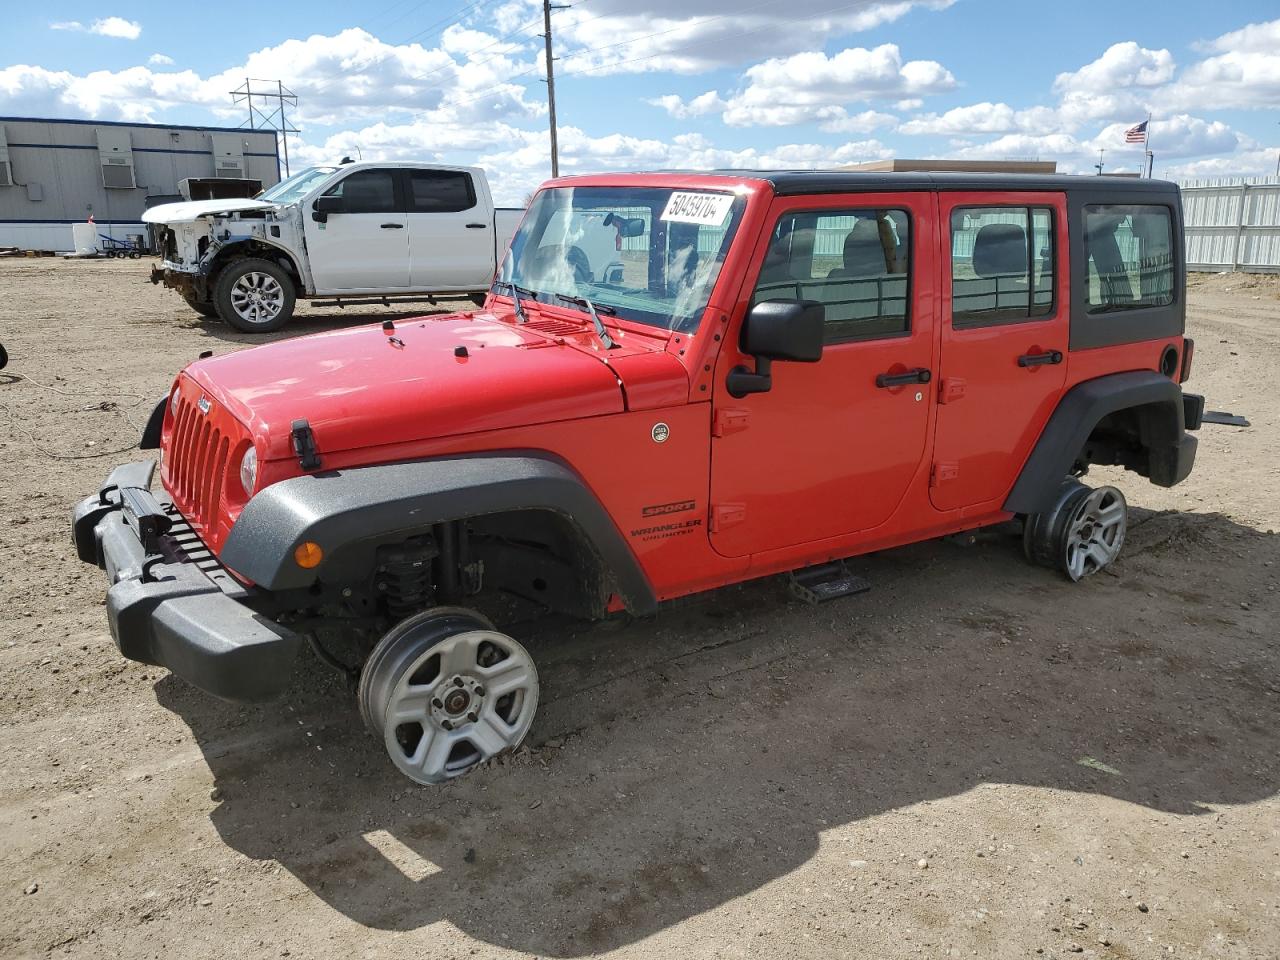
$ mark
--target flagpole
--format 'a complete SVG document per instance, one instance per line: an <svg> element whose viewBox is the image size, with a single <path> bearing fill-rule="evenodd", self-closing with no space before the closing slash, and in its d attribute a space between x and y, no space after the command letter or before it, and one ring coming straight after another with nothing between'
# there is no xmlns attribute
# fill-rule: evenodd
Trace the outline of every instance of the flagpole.
<svg viewBox="0 0 1280 960"><path fill-rule="evenodd" d="M1150 149L1149 143L1152 114L1149 111L1148 120L1144 129L1144 149L1148 163L1148 179L1153 178L1153 155Z"/></svg>

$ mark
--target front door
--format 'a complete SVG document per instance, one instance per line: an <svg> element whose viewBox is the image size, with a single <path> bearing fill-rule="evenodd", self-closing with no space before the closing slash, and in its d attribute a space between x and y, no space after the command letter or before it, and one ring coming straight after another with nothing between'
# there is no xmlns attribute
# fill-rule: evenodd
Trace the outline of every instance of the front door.
<svg viewBox="0 0 1280 960"><path fill-rule="evenodd" d="M757 250L738 308L745 314L748 303L776 299L818 300L826 307L826 335L823 355L819 363L774 363L772 390L737 400L726 392L725 376L741 358L735 350L722 350L718 358L712 449L711 541L718 553L733 558L873 529L891 517L920 468L926 447L935 332L936 270L930 268L936 242L932 194L784 198L774 203L771 231Z"/></svg>
<svg viewBox="0 0 1280 960"><path fill-rule="evenodd" d="M418 291L452 291L479 289L489 286L494 271L494 226L490 212L479 202L470 172L460 170L424 170L406 169L407 226L410 260L410 284Z"/></svg>
<svg viewBox="0 0 1280 960"><path fill-rule="evenodd" d="M1063 194L1006 195L941 193L940 223L950 225L943 259L942 344L930 499L937 509L999 507L1054 408L1065 382L1068 341L1067 228Z"/></svg>
<svg viewBox="0 0 1280 960"><path fill-rule="evenodd" d="M355 171L326 190L324 196L342 197L342 211L329 213L326 222L316 222L306 209L305 235L313 280L317 293L395 292L409 289L409 255L405 215L396 168L366 168Z"/></svg>

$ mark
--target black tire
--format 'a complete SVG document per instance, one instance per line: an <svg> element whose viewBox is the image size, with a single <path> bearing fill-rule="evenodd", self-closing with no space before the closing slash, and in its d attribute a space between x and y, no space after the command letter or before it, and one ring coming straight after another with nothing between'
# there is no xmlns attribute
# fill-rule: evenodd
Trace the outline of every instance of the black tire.
<svg viewBox="0 0 1280 960"><path fill-rule="evenodd" d="M231 327L242 332L253 334L274 332L282 328L292 316L296 305L296 294L293 281L289 274L274 262L259 258L247 258L234 261L222 270L215 284L213 300L218 316ZM262 321L239 313L233 301L233 294L244 293L238 285L241 281L252 276L269 278L279 287L279 310Z"/></svg>
<svg viewBox="0 0 1280 960"><path fill-rule="evenodd" d="M218 319L219 315L215 304L209 301L200 301L184 297L185 302L197 313L207 318Z"/></svg>

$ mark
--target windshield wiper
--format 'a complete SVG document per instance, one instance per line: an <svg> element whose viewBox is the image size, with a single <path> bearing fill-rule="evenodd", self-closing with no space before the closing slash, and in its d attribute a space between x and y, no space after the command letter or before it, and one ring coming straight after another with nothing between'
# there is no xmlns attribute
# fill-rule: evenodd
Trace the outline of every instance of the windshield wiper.
<svg viewBox="0 0 1280 960"><path fill-rule="evenodd" d="M599 311L612 315L616 314L616 309L607 305L596 306L588 297L555 293L557 298L584 308L588 311L598 337L607 349L614 349L619 346L611 337L599 316Z"/></svg>
<svg viewBox="0 0 1280 960"><path fill-rule="evenodd" d="M523 308L522 303L520 298L521 294L531 297L537 297L534 291L523 288L510 281L495 281L494 287L505 287L511 291L515 312L519 323L527 323L528 319Z"/></svg>

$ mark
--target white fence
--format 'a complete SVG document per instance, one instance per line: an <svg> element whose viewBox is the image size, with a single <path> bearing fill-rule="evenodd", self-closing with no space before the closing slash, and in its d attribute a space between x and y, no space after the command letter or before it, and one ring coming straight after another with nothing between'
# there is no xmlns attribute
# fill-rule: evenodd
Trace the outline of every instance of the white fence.
<svg viewBox="0 0 1280 960"><path fill-rule="evenodd" d="M1222 178L1179 181L1183 203L1187 266L1190 271L1235 271L1280 273L1280 178Z"/></svg>

